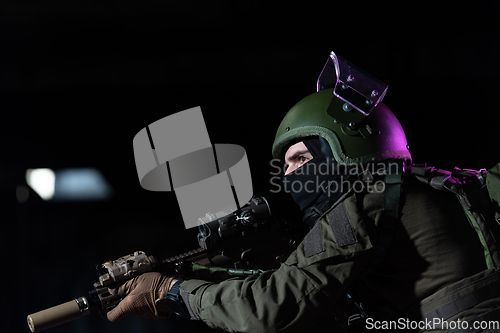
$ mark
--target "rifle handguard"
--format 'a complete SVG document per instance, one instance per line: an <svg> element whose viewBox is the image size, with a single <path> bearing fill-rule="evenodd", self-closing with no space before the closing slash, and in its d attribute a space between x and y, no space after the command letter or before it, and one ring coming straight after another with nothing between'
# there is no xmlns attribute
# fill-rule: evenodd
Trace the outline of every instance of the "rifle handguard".
<svg viewBox="0 0 500 333"><path fill-rule="evenodd" d="M206 266L196 263L192 263L192 271L194 272L198 272L202 270L208 270L211 274L218 272L224 272L232 276L242 277L257 276L261 275L264 271L260 269L236 269L226 268L220 267Z"/></svg>

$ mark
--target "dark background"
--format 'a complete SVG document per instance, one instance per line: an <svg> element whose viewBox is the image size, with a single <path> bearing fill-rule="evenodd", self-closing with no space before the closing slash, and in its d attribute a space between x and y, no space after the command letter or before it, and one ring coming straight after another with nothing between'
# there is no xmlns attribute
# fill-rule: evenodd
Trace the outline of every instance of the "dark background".
<svg viewBox="0 0 500 333"><path fill-rule="evenodd" d="M500 71L498 25L499 5L495 2L474 2L472 6L416 3L397 7L378 4L328 7L307 3L295 8L256 2L126 1L13 1L3 0L0 13L0 89L1 131L0 177L2 265L1 332L27 332L26 315L86 294L97 277L96 264L139 250L165 257L197 247L196 230L184 230L174 193L149 192L140 188L133 158L132 139L144 126L168 115L196 106L201 106L212 143L233 143L245 147L250 162L255 193L269 198L274 214L293 219L297 212L286 194L270 194L271 147L276 129L287 110L303 97L315 91L316 79L332 50L390 86L385 100L405 128L414 162L426 162L432 165L489 168L498 162L499 78ZM40 167L59 169L73 167L95 167L101 171L114 189L113 200L102 202L43 202L31 189L27 202L18 202L15 191L26 187L25 169ZM102 320L96 312L85 318L56 328L50 332L203 332L203 324L174 319L168 321L127 318L115 324Z"/></svg>

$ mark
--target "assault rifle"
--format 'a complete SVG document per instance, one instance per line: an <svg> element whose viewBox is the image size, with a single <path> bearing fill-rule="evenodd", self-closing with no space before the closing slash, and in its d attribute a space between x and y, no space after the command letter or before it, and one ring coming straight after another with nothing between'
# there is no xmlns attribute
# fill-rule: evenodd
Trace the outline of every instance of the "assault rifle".
<svg viewBox="0 0 500 333"><path fill-rule="evenodd" d="M198 277L201 273L205 279L208 272L216 282L234 276L244 277L260 275L265 270L275 269L295 248L304 234L299 226L285 221L272 219L269 206L265 198L257 197L238 210L225 211L217 214L208 214L198 221L199 232L197 236L200 247L196 249L162 260L138 251L115 260L103 263L99 269L99 281L93 284L93 288L87 295L27 316L27 321L31 332L38 332L88 315L92 308L98 308L103 318L107 320L106 314L118 305L122 298L109 292L109 290L143 273L154 271L180 278Z"/></svg>

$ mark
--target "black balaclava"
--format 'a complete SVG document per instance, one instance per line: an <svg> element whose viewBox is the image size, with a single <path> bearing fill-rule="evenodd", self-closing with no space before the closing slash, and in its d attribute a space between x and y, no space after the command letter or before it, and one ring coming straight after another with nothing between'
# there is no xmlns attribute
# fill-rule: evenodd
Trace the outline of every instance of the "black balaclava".
<svg viewBox="0 0 500 333"><path fill-rule="evenodd" d="M327 141L321 137L306 137L302 141L308 149L313 158L289 174L283 177L283 183L285 191L290 193L304 214L303 221L311 228L323 213L348 190L348 186L345 182L349 176L345 166L337 163L334 158L330 147Z"/></svg>

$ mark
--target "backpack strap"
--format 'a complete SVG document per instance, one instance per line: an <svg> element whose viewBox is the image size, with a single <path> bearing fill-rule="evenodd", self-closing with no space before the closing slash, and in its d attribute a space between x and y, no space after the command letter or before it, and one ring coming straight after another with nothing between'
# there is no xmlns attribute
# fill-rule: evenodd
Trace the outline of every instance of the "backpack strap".
<svg viewBox="0 0 500 333"><path fill-rule="evenodd" d="M500 163L499 163L487 171L487 177L485 181L493 206L495 213L495 218L496 222L500 225Z"/></svg>
<svg viewBox="0 0 500 333"><path fill-rule="evenodd" d="M383 213L383 217L384 221L392 220L396 222L389 222L393 224L399 221L400 209L400 204L401 190L403 178L404 170L404 160L400 159L398 160L390 160L387 164L387 172L385 180L384 207Z"/></svg>
<svg viewBox="0 0 500 333"><path fill-rule="evenodd" d="M372 249L372 258L366 267L366 272L369 272L375 269L383 260L389 251L392 245L396 228L400 223L401 201L402 185L404 173L404 160L401 159L397 160L390 160L385 163L384 196L384 204L382 214L382 221L378 231L377 240ZM369 173L366 177L372 177Z"/></svg>
<svg viewBox="0 0 500 333"><path fill-rule="evenodd" d="M384 181L384 204L382 214L382 221L378 231L377 240L372 249L372 255L371 259L366 265L365 272L370 272L377 268L386 256L392 245L396 228L400 222L401 201L402 185L404 173L404 164L405 160L401 159L389 160L385 162L385 169L380 175L385 174ZM365 307L371 310L375 308L368 298L361 295L355 295L353 286L345 295L345 299L351 304L355 305L359 312L349 317L348 326L348 331L351 332L365 331L365 319L369 316L375 315L371 313L366 314ZM368 170L360 176L360 180L373 182L374 178L373 174ZM392 308L384 308L385 312L390 311L396 313Z"/></svg>

